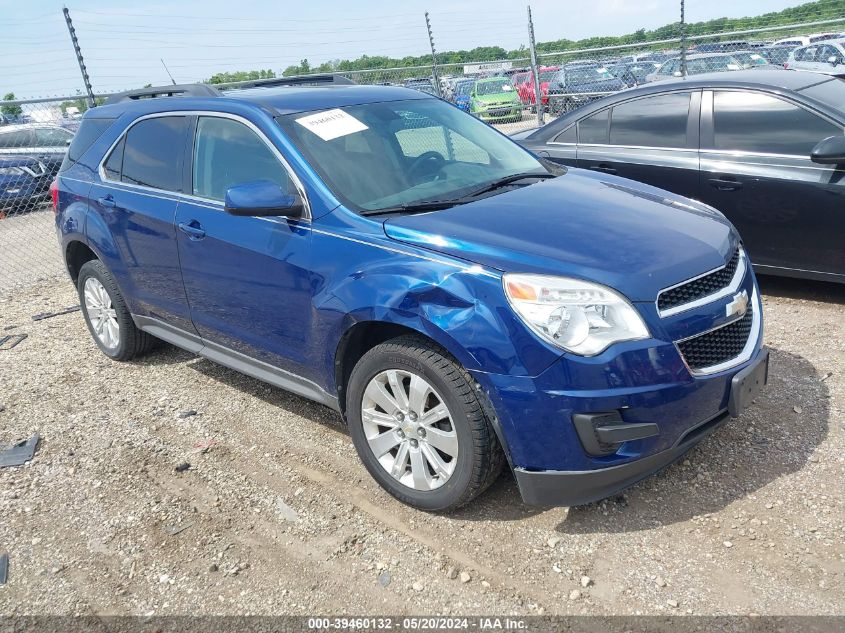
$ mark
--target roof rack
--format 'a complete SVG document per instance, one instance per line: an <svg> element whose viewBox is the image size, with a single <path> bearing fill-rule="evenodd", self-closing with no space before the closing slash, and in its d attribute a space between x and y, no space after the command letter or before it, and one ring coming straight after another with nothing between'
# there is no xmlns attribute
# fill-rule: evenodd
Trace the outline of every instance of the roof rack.
<svg viewBox="0 0 845 633"><path fill-rule="evenodd" d="M243 89L259 87L302 86L317 86L329 84L342 85L355 85L355 82L341 75L330 73L321 74L286 76L274 78L251 80L221 84L217 85L224 89Z"/></svg>
<svg viewBox="0 0 845 633"><path fill-rule="evenodd" d="M220 92L212 86L207 84L180 84L137 89L114 94L108 97L105 103L109 104L128 101L134 101L148 98L182 96L191 96L216 97L220 96Z"/></svg>
<svg viewBox="0 0 845 633"><path fill-rule="evenodd" d="M211 85L202 83L190 84L169 85L137 89L114 94L108 97L105 103L109 104L150 98L182 96L205 97L217 97L222 96L221 90L289 86L317 86L329 84L342 85L355 85L353 81L340 75L329 73L324 74L303 75L235 82Z"/></svg>

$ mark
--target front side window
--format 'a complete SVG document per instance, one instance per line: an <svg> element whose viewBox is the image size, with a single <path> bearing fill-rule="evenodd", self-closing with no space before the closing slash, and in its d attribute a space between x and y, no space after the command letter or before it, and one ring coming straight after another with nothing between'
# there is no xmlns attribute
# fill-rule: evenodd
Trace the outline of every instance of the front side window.
<svg viewBox="0 0 845 633"><path fill-rule="evenodd" d="M181 191L183 150L187 128L187 117L167 116L145 119L132 126L126 134L122 165L121 178L122 182L169 191Z"/></svg>
<svg viewBox="0 0 845 633"><path fill-rule="evenodd" d="M618 105L612 108L610 131L610 144L615 145L684 148L687 142L687 127L690 99L690 93L675 93L640 99Z"/></svg>
<svg viewBox="0 0 845 633"><path fill-rule="evenodd" d="M278 184L285 193L294 193L295 189L285 168L271 149L254 131L241 122L225 118L213 117L199 117L194 146L193 173L193 195L217 201L225 200L226 191L232 186L259 180L265 180Z"/></svg>
<svg viewBox="0 0 845 633"><path fill-rule="evenodd" d="M484 123L450 105L436 99L412 99L397 101L356 105L329 110L293 114L276 117L279 125L331 190L352 209L360 211L376 210L431 200L455 199L501 178L528 172L544 174L548 173L531 154ZM504 82L494 82L500 89Z"/></svg>
<svg viewBox="0 0 845 633"><path fill-rule="evenodd" d="M719 150L809 156L813 147L821 140L830 136L843 134L843 129L796 105L775 97L759 93L726 91L714 93L714 147Z"/></svg>

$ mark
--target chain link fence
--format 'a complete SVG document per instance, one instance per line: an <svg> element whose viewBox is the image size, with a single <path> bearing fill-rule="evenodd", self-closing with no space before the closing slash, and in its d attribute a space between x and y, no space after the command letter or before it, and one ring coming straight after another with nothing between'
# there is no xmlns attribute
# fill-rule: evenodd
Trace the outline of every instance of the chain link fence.
<svg viewBox="0 0 845 633"><path fill-rule="evenodd" d="M603 96L644 83L708 72L728 72L749 68L806 70L845 75L845 15L837 18L749 30L671 38L613 46L551 51L536 50L536 65L530 57L474 62L379 68L336 73L360 84L403 86L433 94L508 134L538 126ZM49 186L60 166L88 103L79 95L54 98L0 102L0 296L19 286L62 274L63 268L56 240ZM221 90L238 89L239 83L216 85ZM108 95L97 95L98 104Z"/></svg>

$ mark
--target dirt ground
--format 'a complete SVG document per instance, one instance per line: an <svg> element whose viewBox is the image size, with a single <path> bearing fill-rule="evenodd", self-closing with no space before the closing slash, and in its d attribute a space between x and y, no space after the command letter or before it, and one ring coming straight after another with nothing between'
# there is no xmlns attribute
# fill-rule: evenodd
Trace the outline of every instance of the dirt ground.
<svg viewBox="0 0 845 633"><path fill-rule="evenodd" d="M0 444L15 442L37 431L43 436L34 460L26 466L0 469L0 549L10 553L8 582L0 588L0 614L538 614L845 614L845 308L845 287L763 278L767 342L773 353L769 388L755 406L710 437L680 462L613 499L581 508L536 509L522 505L513 478L507 473L475 503L450 516L426 514L407 508L379 489L360 464L339 417L334 412L168 346L135 363L119 364L104 358L93 344L78 312L33 323L31 315L78 303L69 281L62 279L0 299L0 332L30 334L16 349L0 352Z"/></svg>

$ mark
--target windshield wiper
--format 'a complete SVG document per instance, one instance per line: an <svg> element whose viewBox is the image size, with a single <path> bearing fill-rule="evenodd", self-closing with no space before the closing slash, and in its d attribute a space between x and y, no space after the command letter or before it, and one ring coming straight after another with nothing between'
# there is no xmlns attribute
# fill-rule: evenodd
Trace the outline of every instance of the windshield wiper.
<svg viewBox="0 0 845 633"><path fill-rule="evenodd" d="M461 202L458 200L430 200L411 203L376 209L363 210L358 213L363 216L369 216L394 213L409 213L429 211L447 209Z"/></svg>
<svg viewBox="0 0 845 633"><path fill-rule="evenodd" d="M466 194L453 199L435 200L425 200L414 203L410 203L377 209L359 211L361 216L368 216L395 213L409 213L440 210L472 201L475 197L521 180L532 178L544 179L556 177L560 174L546 173L534 173L528 172L513 175L496 180Z"/></svg>
<svg viewBox="0 0 845 633"><path fill-rule="evenodd" d="M485 193L493 191L497 189L522 180L532 178L542 179L555 178L559 174L545 173L533 173L529 172L525 173L515 174L510 176L501 178L492 182L461 197L462 200L468 198L473 198Z"/></svg>

